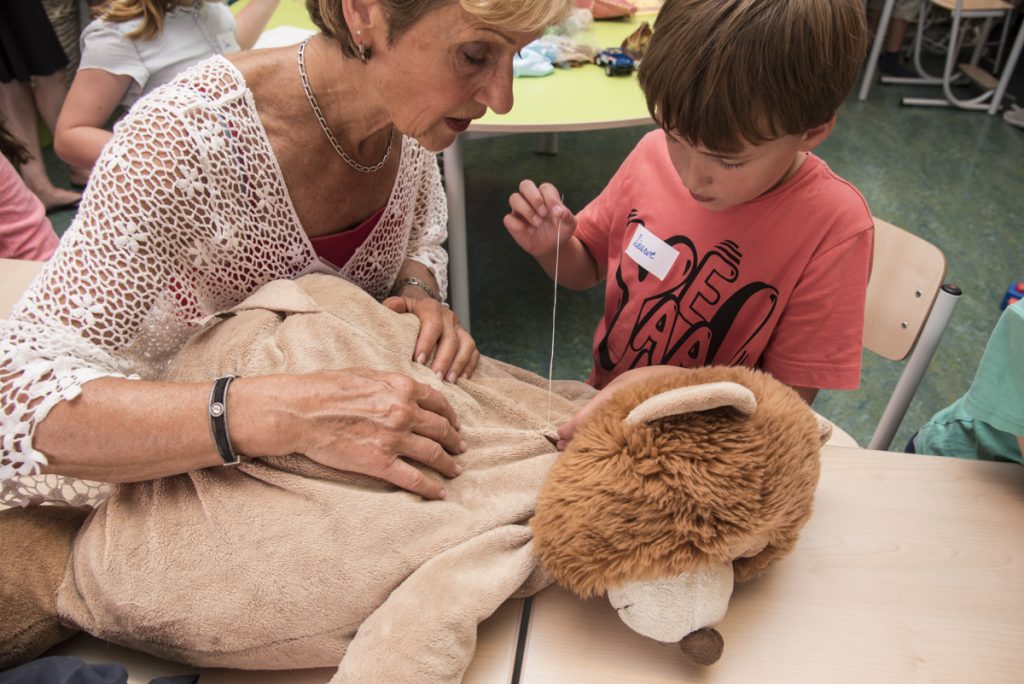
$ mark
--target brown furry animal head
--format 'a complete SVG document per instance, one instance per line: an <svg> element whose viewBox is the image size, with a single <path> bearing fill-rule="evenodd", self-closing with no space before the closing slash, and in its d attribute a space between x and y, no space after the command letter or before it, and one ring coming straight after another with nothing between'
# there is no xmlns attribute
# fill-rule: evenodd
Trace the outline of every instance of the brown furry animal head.
<svg viewBox="0 0 1024 684"><path fill-rule="evenodd" d="M585 598L630 582L674 576L713 562L733 562L737 580L742 581L759 574L794 547L800 529L810 515L819 472L821 432L815 415L796 393L767 374L742 367L707 367L622 388L578 429L568 449L550 471L540 493L537 512L532 522L537 553L545 567L559 583ZM637 423L624 420L632 409L653 396L680 386L700 386L725 380L748 388L757 404L750 415L730 405Z"/></svg>

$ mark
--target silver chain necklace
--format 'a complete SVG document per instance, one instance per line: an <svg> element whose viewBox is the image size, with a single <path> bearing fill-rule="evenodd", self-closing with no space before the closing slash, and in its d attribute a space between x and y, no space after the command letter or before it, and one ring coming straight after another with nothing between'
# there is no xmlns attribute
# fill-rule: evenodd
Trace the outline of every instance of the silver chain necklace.
<svg viewBox="0 0 1024 684"><path fill-rule="evenodd" d="M321 110L310 86L305 68L304 53L306 45L312 36L309 36L301 43L298 50L298 60L300 76L305 93L316 117L323 131L336 152L350 167L361 173L370 173L375 172L382 168L389 158L395 135L395 127L392 125L387 148L382 159L377 163L371 166L361 164L348 155L341 147L329 126Z"/></svg>

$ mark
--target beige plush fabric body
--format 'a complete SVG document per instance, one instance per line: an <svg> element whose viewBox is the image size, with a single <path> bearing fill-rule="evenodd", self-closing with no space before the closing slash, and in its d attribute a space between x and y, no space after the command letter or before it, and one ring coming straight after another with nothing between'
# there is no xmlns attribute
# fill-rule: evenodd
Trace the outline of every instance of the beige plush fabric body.
<svg viewBox="0 0 1024 684"><path fill-rule="evenodd" d="M474 652L477 625L509 597L533 593L550 583L532 550L529 524L539 487L557 452L544 435L594 393L583 383L558 383L559 395L548 399L547 380L484 357L473 379L454 386L440 382L429 369L410 361L418 325L416 317L392 313L354 286L336 277L313 275L294 281L273 281L233 310L235 314L195 337L170 364L167 380L205 380L227 373L250 375L357 366L400 371L440 389L458 411L468 451L459 458L465 473L446 483L447 500L430 502L368 477L329 470L301 456L262 459L233 468L213 468L155 481L121 486L90 517L78 537L57 603L63 619L103 638L193 665L259 669L278 669L340 665L336 682L447 682L459 680Z"/></svg>

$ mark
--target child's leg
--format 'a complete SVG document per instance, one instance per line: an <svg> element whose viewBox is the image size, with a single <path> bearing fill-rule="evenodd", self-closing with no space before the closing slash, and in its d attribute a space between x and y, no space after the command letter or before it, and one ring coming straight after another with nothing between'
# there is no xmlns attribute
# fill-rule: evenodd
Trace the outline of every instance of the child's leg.
<svg viewBox="0 0 1024 684"><path fill-rule="evenodd" d="M66 69L60 69L49 76L37 76L33 78L33 91L36 107L46 125L52 133L56 130L57 121L68 92ZM88 180L89 170L70 166L70 178L73 183L83 184Z"/></svg>
<svg viewBox="0 0 1024 684"><path fill-rule="evenodd" d="M47 209L75 203L81 198L79 193L55 187L47 175L38 138L37 115L31 86L27 83L14 81L7 83L0 83L0 111L4 114L6 126L9 132L25 146L31 156L30 160L21 166L19 170L25 183L33 193L37 195Z"/></svg>

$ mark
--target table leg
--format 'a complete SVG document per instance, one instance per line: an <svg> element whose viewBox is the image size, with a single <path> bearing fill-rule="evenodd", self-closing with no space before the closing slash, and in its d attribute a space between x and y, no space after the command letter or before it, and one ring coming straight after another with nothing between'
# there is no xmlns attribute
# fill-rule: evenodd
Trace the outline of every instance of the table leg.
<svg viewBox="0 0 1024 684"><path fill-rule="evenodd" d="M470 318L468 260L465 193L461 143L461 135L443 152L444 183L448 204L448 224L449 290L451 305L461 324L467 331L471 330Z"/></svg>
<svg viewBox="0 0 1024 684"><path fill-rule="evenodd" d="M558 152L558 132L541 133L540 142L537 151L538 154L555 156Z"/></svg>
<svg viewBox="0 0 1024 684"><path fill-rule="evenodd" d="M865 66L863 79L859 93L858 99L862 101L867 99L875 74L875 70L883 47L895 0L885 0L870 52Z"/></svg>

